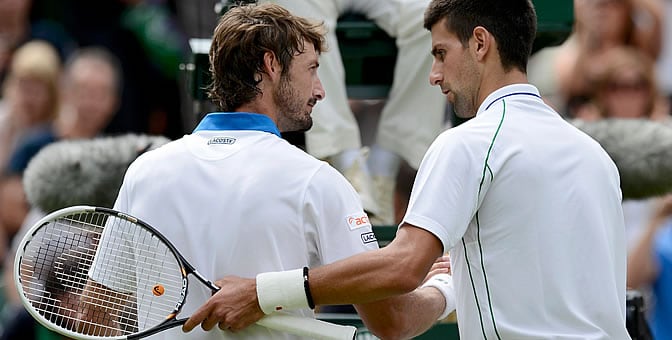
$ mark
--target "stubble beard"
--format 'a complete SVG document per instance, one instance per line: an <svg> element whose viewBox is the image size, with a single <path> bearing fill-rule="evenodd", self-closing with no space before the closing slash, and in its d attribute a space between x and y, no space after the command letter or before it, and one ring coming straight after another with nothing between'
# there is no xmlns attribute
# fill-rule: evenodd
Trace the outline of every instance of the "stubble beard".
<svg viewBox="0 0 672 340"><path fill-rule="evenodd" d="M292 86L289 76L282 76L278 89L274 94L275 100L278 106L280 113L278 120L278 127L281 132L304 132L310 129L313 124L311 112L306 110L307 102L302 101L296 90Z"/></svg>
<svg viewBox="0 0 672 340"><path fill-rule="evenodd" d="M458 95L457 93L453 92L454 97L453 106L453 110L457 117L465 119L471 118L475 116L476 112L474 106L470 104L470 102L468 98L462 95Z"/></svg>

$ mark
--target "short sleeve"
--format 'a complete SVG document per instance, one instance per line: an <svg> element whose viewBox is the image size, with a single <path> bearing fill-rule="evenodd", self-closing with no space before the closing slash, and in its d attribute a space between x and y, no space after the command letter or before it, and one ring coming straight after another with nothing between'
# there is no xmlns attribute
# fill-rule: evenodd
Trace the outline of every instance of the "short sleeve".
<svg viewBox="0 0 672 340"><path fill-rule="evenodd" d="M358 194L347 180L334 168L324 163L317 171L309 183L304 199L303 223L307 234L307 238L315 241L314 245L309 245L309 251L311 255L310 264L314 266L329 263L369 250L378 249L378 244L367 215L364 211Z"/></svg>
<svg viewBox="0 0 672 340"><path fill-rule="evenodd" d="M403 222L428 230L439 238L443 244L444 251L448 251L462 238L478 208L479 196L483 195L488 184L489 175L483 159L479 159L479 152L474 152L473 148L468 148L464 139L460 138L449 130L440 136L428 150L418 170Z"/></svg>

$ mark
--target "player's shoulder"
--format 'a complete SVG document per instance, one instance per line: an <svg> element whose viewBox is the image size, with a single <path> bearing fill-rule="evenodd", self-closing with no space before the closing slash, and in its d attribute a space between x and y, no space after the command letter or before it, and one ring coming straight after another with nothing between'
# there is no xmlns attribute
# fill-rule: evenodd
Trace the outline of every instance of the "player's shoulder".
<svg viewBox="0 0 672 340"><path fill-rule="evenodd" d="M304 150L284 140L280 140L280 142L275 144L273 148L268 148L263 151L269 153L268 157L270 161L283 168L285 173L292 177L301 176L310 182L317 182L328 187L335 185L341 185L341 181L347 181L343 175L326 161L317 158L311 155Z"/></svg>
<svg viewBox="0 0 672 340"><path fill-rule="evenodd" d="M322 166L325 162L311 155L304 150L295 145L294 145L283 139L278 139L269 145L261 146L261 152L265 152L272 161L283 162L288 167L310 168L314 170Z"/></svg>
<svg viewBox="0 0 672 340"><path fill-rule="evenodd" d="M459 149L463 148L468 149L474 149L481 145L487 147L492 138L492 136L495 132L496 126L489 122L487 118L483 117L475 117L457 126L444 131L433 141L432 148L437 149Z"/></svg>
<svg viewBox="0 0 672 340"><path fill-rule="evenodd" d="M160 164L175 164L175 162L179 160L178 154L185 148L182 145L182 138L170 141L149 150L137 150L137 157L130 163L128 170L129 172L136 171L140 168L153 168Z"/></svg>

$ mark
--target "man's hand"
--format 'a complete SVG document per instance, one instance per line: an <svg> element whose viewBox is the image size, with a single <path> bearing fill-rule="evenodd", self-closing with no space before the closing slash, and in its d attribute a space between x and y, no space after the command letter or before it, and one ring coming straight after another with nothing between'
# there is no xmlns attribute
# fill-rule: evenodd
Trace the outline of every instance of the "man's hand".
<svg viewBox="0 0 672 340"><path fill-rule="evenodd" d="M255 323L265 315L260 308L257 297L256 286L256 280L232 276L228 276L215 282L221 289L216 293L188 319L181 329L185 332L189 332L195 327L200 324L203 330L210 331L216 324L222 330L235 332L243 329Z"/></svg>
<svg viewBox="0 0 672 340"><path fill-rule="evenodd" d="M438 258L433 264L423 282L424 283L433 276L441 273L446 274L451 274L451 270L450 259L448 255L445 255Z"/></svg>

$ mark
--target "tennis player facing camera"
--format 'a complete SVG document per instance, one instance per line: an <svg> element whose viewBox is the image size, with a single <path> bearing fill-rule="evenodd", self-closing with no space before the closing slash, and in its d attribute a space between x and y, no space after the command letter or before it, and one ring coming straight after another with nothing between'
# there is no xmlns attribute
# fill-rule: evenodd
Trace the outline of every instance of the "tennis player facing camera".
<svg viewBox="0 0 672 340"><path fill-rule="evenodd" d="M626 272L625 240L619 174L615 165L598 143L571 125L543 101L537 89L527 82L526 67L536 34L536 14L530 0L432 0L425 13L424 26L431 31L433 64L428 80L445 94L459 116L470 120L441 134L426 153L417 174L407 211L394 239L388 246L309 270L310 300L319 305L367 302L413 291L423 279L436 257L449 250L453 277L441 273L426 282L442 288L448 301L455 299L460 339L629 339L625 324ZM200 308L184 326L187 331L199 324L210 325L216 322L238 328L251 323L270 311L270 306L306 305L306 297L277 294L276 281L286 286L300 285L304 278L286 271L262 273L253 278L226 277L218 281L222 289Z"/></svg>
<svg viewBox="0 0 672 340"><path fill-rule="evenodd" d="M126 174L114 208L147 222L165 236L204 277L216 278L231 275L254 277L259 273L317 267L356 254L378 249L377 243L356 191L338 171L285 141L279 133L287 131L305 131L312 126L311 109L325 94L317 74L319 54L324 48L323 26L293 15L276 4L236 6L222 16L214 32L210 52L210 68L213 80L208 93L222 111L206 114L193 133L142 155L131 164ZM446 303L438 289L424 288L382 301L362 300L355 307L371 330L385 338L389 332L411 336L428 329L443 311ZM245 329L229 323L219 323L205 320L202 328L185 335L178 327L158 333L151 338L162 339L290 339L298 337L254 325ZM98 289L111 289L120 293L119 299L134 295L133 281L121 282L112 275L104 275L101 269L106 261L141 261L105 249L105 235L115 232L106 227L93 265L89 273L89 291L93 297ZM203 285L191 285L180 315L189 316L211 297L211 291ZM305 303L287 306L286 310L297 315L314 318L314 313L305 301L304 285L302 280L297 288ZM96 316L104 307L89 302L80 317L85 320ZM143 323L142 302L137 300L139 325ZM109 315L109 327L119 327ZM438 264L435 272L447 271Z"/></svg>

